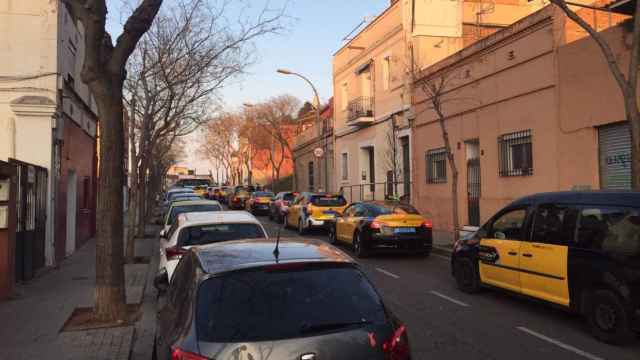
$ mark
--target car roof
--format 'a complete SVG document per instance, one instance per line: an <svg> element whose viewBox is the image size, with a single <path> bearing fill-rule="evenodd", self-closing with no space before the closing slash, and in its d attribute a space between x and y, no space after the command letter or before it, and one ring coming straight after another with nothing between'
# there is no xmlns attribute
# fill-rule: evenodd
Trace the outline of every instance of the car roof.
<svg viewBox="0 0 640 360"><path fill-rule="evenodd" d="M173 188L168 190L167 193L184 192L193 192L193 189L189 188L177 187L179 188Z"/></svg>
<svg viewBox="0 0 640 360"><path fill-rule="evenodd" d="M251 223L260 224L260 222L251 214L245 211L209 211L207 212L189 212L181 214L179 218L180 223L180 227L200 225L226 223Z"/></svg>
<svg viewBox="0 0 640 360"><path fill-rule="evenodd" d="M275 245L275 239L252 239L223 242L194 247L193 250L206 273L213 274L261 266L295 262L321 262L356 263L353 259L337 248L321 240L297 238L281 238L279 242L279 252L277 258L274 253Z"/></svg>
<svg viewBox="0 0 640 360"><path fill-rule="evenodd" d="M172 207L182 206L195 205L219 205L221 204L217 201L213 200L207 200L204 199L200 200L190 200L176 201L172 202Z"/></svg>
<svg viewBox="0 0 640 360"><path fill-rule="evenodd" d="M586 204L611 205L635 207L640 206L640 192L634 191L608 190L600 190L596 191L576 191L554 192L537 193L523 197L512 202L510 206L516 205L550 203L581 204L588 205Z"/></svg>

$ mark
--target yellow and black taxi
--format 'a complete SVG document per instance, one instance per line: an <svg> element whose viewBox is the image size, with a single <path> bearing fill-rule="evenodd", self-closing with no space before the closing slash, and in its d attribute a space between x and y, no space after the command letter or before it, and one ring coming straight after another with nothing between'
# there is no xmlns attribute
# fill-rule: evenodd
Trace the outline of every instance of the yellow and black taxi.
<svg viewBox="0 0 640 360"><path fill-rule="evenodd" d="M364 257L372 253L383 252L398 252L417 253L428 256L432 248L432 222L424 217L411 205L393 201L367 201L354 203L345 209L343 213L336 216L335 222L329 228L329 242L334 243L341 242L353 245L356 257Z"/></svg>
<svg viewBox="0 0 640 360"><path fill-rule="evenodd" d="M242 187L236 187L233 193L229 195L228 205L231 210L244 210L246 201L251 197L251 192L248 188Z"/></svg>
<svg viewBox="0 0 640 360"><path fill-rule="evenodd" d="M297 227L299 233L304 234L308 229L315 228L324 228L334 220L336 215L343 212L347 205L347 201L342 195L326 193L302 192L296 198L288 208L284 224L287 227Z"/></svg>
<svg viewBox="0 0 640 360"><path fill-rule="evenodd" d="M208 192L209 185L198 185L193 187L193 192L197 195L203 198L205 198L205 196Z"/></svg>
<svg viewBox="0 0 640 360"><path fill-rule="evenodd" d="M259 213L265 214L269 212L270 208L270 203L275 194L269 191L256 191L251 194L250 198L246 202L246 210L250 212L255 215Z"/></svg>
<svg viewBox="0 0 640 360"><path fill-rule="evenodd" d="M640 192L559 192L536 194L517 200L498 212L472 236L455 244L452 256L452 272L461 291L475 293L482 287L495 287L549 302L583 315L587 320L589 328L595 337L607 343L622 343L632 338L634 331L640 331Z"/></svg>

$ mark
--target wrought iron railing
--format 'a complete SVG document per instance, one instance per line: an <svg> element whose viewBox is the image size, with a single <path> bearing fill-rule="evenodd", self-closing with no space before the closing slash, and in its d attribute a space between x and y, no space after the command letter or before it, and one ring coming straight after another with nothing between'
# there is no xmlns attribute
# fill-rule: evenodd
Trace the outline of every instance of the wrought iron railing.
<svg viewBox="0 0 640 360"><path fill-rule="evenodd" d="M339 192L350 202L376 200L396 200L410 203L410 194L404 192L405 182L389 182L384 182L366 183L350 185L341 185L339 188ZM409 188L411 187L411 183L409 183Z"/></svg>
<svg viewBox="0 0 640 360"><path fill-rule="evenodd" d="M366 97L362 96L364 97L359 97L352 100L348 103L348 121L352 121L364 117L374 117L374 97Z"/></svg>

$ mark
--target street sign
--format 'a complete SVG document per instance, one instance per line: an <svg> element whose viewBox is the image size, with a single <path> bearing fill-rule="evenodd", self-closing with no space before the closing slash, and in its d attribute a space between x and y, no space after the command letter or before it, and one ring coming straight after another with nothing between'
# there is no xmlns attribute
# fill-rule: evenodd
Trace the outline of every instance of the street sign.
<svg viewBox="0 0 640 360"><path fill-rule="evenodd" d="M322 148L318 147L314 149L313 153L316 158L320 158L323 157L324 153L324 150Z"/></svg>

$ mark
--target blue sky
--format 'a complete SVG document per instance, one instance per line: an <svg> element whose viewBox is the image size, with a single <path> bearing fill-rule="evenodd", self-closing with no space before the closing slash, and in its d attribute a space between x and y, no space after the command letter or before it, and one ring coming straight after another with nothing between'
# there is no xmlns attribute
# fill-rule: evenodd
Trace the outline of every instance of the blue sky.
<svg viewBox="0 0 640 360"><path fill-rule="evenodd" d="M328 100L332 95L332 54L343 45L342 39L367 16L377 15L388 6L389 0L270 0L270 7L278 7L286 3L286 12L289 18L286 22L289 28L281 34L264 37L256 41L257 63L247 70L248 74L228 85L221 93L225 106L234 109L246 102L256 103L277 95L289 93L304 101L312 98L311 89L301 79L276 73L276 68L287 68L307 76L316 86L322 101ZM114 37L121 31L121 22L128 16L114 0L109 6L110 16L108 28ZM250 6L247 15L255 15L262 8L266 0L246 0ZM204 170L208 166L201 164L193 154L187 162Z"/></svg>

